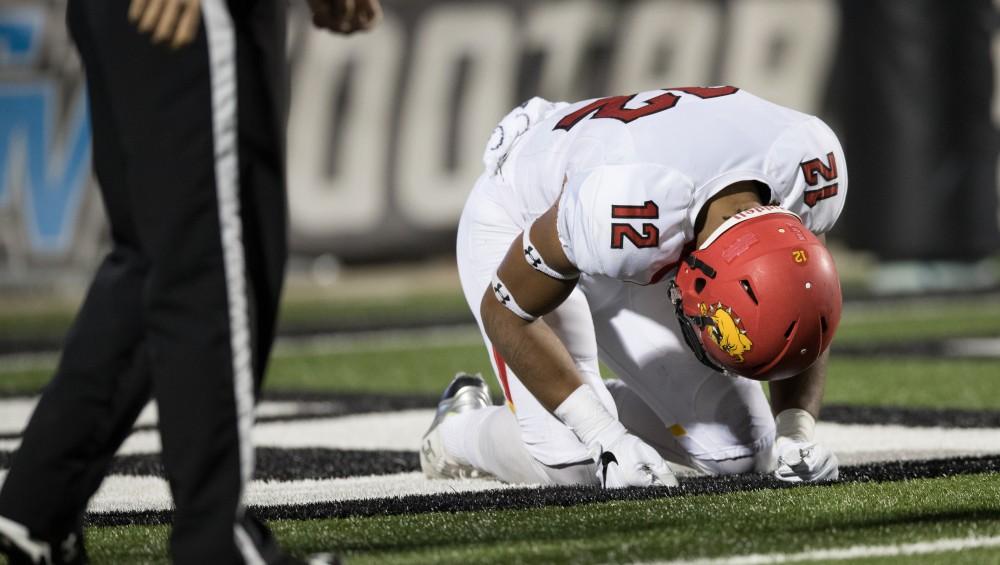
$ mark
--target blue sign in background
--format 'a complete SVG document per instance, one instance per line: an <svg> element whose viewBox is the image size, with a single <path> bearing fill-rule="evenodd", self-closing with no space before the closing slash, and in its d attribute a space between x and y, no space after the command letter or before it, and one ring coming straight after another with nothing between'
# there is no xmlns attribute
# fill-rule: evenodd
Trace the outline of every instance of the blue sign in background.
<svg viewBox="0 0 1000 565"><path fill-rule="evenodd" d="M56 255L65 253L71 245L80 211L82 197L90 177L90 127L83 88L74 93L66 93L64 78L37 68L43 48L48 10L40 6L23 6L0 9L0 94L0 209L18 201L28 255ZM66 103L64 96L72 96L65 118L59 115Z"/></svg>
<svg viewBox="0 0 1000 565"><path fill-rule="evenodd" d="M79 95L62 129L64 136L56 135L55 119L58 109L56 102L59 92L57 85L44 79L33 84L0 87L0 205L11 199L13 179L20 179L19 187L22 192L24 221L31 250L40 253L61 253L70 245L83 193L88 183L90 166L90 126L84 96Z"/></svg>

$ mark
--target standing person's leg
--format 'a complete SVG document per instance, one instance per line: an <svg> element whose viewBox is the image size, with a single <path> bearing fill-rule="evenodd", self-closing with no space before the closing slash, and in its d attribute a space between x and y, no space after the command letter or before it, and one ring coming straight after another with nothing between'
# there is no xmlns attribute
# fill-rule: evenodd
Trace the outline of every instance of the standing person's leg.
<svg viewBox="0 0 1000 565"><path fill-rule="evenodd" d="M230 4L236 37L238 98L238 135L240 215L243 226L243 240L253 356L254 404L259 396L276 333L278 313L287 257L287 218L285 152L285 137L287 106L286 3L267 0L254 0ZM280 551L266 525L245 514L241 524L267 562L280 561Z"/></svg>
<svg viewBox="0 0 1000 565"><path fill-rule="evenodd" d="M0 495L0 516L26 526L31 536L49 544L49 551L59 551L62 540L79 531L86 502L101 482L109 461L148 399L150 385L143 341L142 292L149 266L139 246L136 229L131 216L131 198L125 180L125 158L106 88L106 70L94 50L86 20L86 3L76 0L68 4L67 20L84 63L87 76L93 140L93 160L111 230L112 249L98 269L85 300L67 336L57 372L45 391L31 418Z"/></svg>
<svg viewBox="0 0 1000 565"><path fill-rule="evenodd" d="M254 0L231 4L236 33L238 97L239 174L245 255L248 279L252 284L251 293L255 346L254 370L257 388L261 384L274 340L281 292L283 286L287 252L287 222L285 144L287 104L286 3L269 0Z"/></svg>
<svg viewBox="0 0 1000 565"><path fill-rule="evenodd" d="M258 300L258 291L276 296L279 285L254 278L267 265L281 265L284 261L256 257L257 247L271 247L268 235L255 243L247 243L243 214L265 214L259 206L242 206L255 191L240 180L240 98L238 53L241 36L222 0L203 0L203 28L194 44L178 49L152 44L148 36L138 33L126 18L127 0L88 5L87 15L100 59L107 64L111 106L120 126L127 160L126 180L131 196L130 202L143 252L151 261L141 301L153 388L159 409L164 464L176 506L171 545L173 560L182 563L234 563L262 558L258 533L245 527L241 497L253 470L253 448L250 442L255 383L262 370L257 321L274 318L274 300ZM255 230L283 230L283 209L277 209L280 220L259 220Z"/></svg>

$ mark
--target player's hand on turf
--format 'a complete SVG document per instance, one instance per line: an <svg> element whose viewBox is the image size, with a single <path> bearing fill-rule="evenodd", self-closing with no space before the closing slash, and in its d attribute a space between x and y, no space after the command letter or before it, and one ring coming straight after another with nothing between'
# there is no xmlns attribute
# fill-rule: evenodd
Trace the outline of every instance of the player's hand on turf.
<svg viewBox="0 0 1000 565"><path fill-rule="evenodd" d="M192 42L196 37L200 23L201 7L201 0L131 0L128 13L129 20L134 24L141 33L149 33L153 43L167 43L174 48L178 48Z"/></svg>
<svg viewBox="0 0 1000 565"><path fill-rule="evenodd" d="M612 441L607 445L601 445L601 451L597 461L597 476L603 488L619 488L635 486L677 486L678 482L667 462L662 458L656 450L631 433L624 433L617 439Z"/></svg>
<svg viewBox="0 0 1000 565"><path fill-rule="evenodd" d="M803 441L786 437L777 437L775 444L775 452L777 456L777 468L774 472L774 476L780 480L788 482L812 482L836 480L839 476L839 463L835 454L821 444L811 441Z"/></svg>
<svg viewBox="0 0 1000 565"><path fill-rule="evenodd" d="M379 0L308 0L313 13L313 22L315 26L335 32L348 34L358 31L367 31L373 28L382 15L382 11Z"/></svg>
<svg viewBox="0 0 1000 565"><path fill-rule="evenodd" d="M677 480L670 468L657 451L634 435L629 433L623 424L604 405L593 387L584 383L574 390L552 413L572 430L589 451L597 466L596 473L599 484L606 488L618 488L634 486L677 486Z"/></svg>
<svg viewBox="0 0 1000 565"><path fill-rule="evenodd" d="M836 455L828 449L814 440L815 426L815 417L805 410L792 408L784 410L776 416L776 440L772 450L776 461L776 467L773 472L774 476L780 480L788 482L811 482L835 480L839 477L839 465Z"/></svg>

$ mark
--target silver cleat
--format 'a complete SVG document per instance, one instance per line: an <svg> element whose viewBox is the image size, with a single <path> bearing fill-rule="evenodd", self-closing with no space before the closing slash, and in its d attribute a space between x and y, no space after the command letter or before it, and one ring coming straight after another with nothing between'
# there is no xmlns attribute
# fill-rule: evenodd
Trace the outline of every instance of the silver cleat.
<svg viewBox="0 0 1000 565"><path fill-rule="evenodd" d="M490 478L490 475L467 464L460 463L449 456L444 449L443 442L439 429L440 424L449 416L487 407L492 405L487 385L481 376L458 373L445 390L439 402L434 420L422 439L420 451L420 462L423 473L429 478L438 479Z"/></svg>

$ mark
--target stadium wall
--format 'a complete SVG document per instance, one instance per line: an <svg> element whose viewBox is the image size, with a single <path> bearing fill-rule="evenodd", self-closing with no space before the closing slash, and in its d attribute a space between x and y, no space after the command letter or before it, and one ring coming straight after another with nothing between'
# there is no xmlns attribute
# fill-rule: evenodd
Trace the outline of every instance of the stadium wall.
<svg viewBox="0 0 1000 565"><path fill-rule="evenodd" d="M735 84L782 104L831 119L828 95L841 40L841 10L834 0L383 0L387 15L379 28L370 34L343 39L312 30L302 3L295 3L290 29L293 94L289 120L289 189L293 249L301 255L331 254L345 261L408 259L452 251L455 226L466 194L479 172L482 148L496 122L514 105L533 95L568 100L675 85ZM65 33L62 1L12 1L0 6L0 285L34 284L56 273L88 273L103 248L105 237L100 203L89 175L89 129L79 65Z"/></svg>

